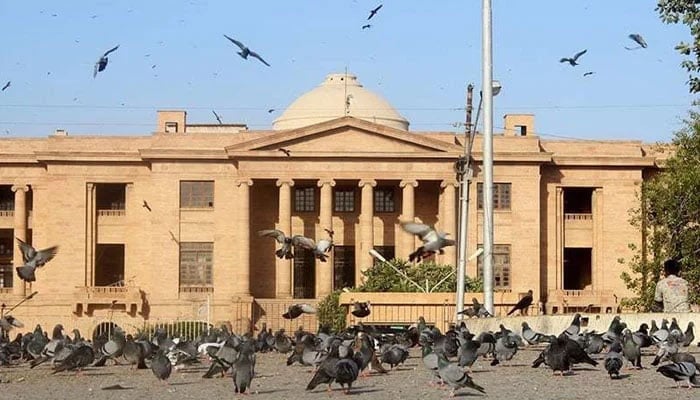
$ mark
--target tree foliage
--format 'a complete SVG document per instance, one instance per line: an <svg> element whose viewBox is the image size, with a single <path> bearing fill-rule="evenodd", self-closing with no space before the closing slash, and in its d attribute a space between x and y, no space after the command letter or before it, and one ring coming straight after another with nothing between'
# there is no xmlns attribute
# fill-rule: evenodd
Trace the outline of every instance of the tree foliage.
<svg viewBox="0 0 700 400"><path fill-rule="evenodd" d="M334 291L321 300L317 305L317 316L319 324L321 325L330 327L331 331L335 332L339 332L346 328L346 309L340 305L339 300L341 291Z"/></svg>
<svg viewBox="0 0 700 400"><path fill-rule="evenodd" d="M700 79L697 74L700 70L700 8L695 0L659 0L656 9L659 14L662 21L669 24L676 24L681 23L688 26L692 37L693 44L681 41L676 47L676 50L687 57L680 65L690 73L688 82L691 94L700 92Z"/></svg>
<svg viewBox="0 0 700 400"><path fill-rule="evenodd" d="M425 262L415 265L399 259L394 259L384 263L376 263L364 272L365 282L356 290L364 292L420 292L427 288L426 292L456 292L456 280L455 267L451 265L439 264L432 262ZM466 292L483 291L483 285L480 279L466 277L465 282ZM396 271L392 266L408 277L410 281Z"/></svg>
<svg viewBox="0 0 700 400"><path fill-rule="evenodd" d="M675 133L672 143L675 152L669 155L664 169L650 179L643 182L640 194L640 207L632 211L632 223L641 228L643 240L641 248L631 247L637 254L627 263L632 273L626 273L621 276L628 286L639 297L630 303L641 310L649 310L652 303L655 285L661 274L663 260L670 258L680 259L682 266L682 275L689 283L689 301L696 304L700 301L700 113L691 110L682 129Z"/></svg>

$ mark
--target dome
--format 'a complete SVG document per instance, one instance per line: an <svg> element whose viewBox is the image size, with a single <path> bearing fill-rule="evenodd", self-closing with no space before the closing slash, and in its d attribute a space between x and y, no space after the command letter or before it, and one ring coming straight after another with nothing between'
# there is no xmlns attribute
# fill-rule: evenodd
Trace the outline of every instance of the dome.
<svg viewBox="0 0 700 400"><path fill-rule="evenodd" d="M402 130L407 130L409 122L398 113L387 101L377 94L365 89L358 81L355 75L340 73L328 75L324 81L319 86L297 98L273 123L273 130L281 130L298 128L346 116L351 116L356 118Z"/></svg>

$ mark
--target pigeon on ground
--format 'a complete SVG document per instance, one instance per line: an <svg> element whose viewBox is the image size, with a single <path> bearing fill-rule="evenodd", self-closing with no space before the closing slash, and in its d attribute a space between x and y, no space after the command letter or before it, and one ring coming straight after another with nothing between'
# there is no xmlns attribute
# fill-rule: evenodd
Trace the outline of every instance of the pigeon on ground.
<svg viewBox="0 0 700 400"><path fill-rule="evenodd" d="M344 389L344 393L348 394L354 381L356 381L359 375L362 355L359 352L355 352L351 358L346 358L342 359L336 363L336 376L335 381ZM344 388L346 384L348 388Z"/></svg>
<svg viewBox="0 0 700 400"><path fill-rule="evenodd" d="M440 232L436 231L435 228L424 224L412 222L402 222L401 225L406 232L411 233L419 237L424 244L414 251L414 252L409 255L409 261L412 262L414 261L419 262L423 259L437 253L444 254L444 247L455 245L455 241L447 238L448 233Z"/></svg>
<svg viewBox="0 0 700 400"><path fill-rule="evenodd" d="M668 328L668 322L666 319L662 319L661 327L650 333L653 344L657 344L665 341L668 339L670 332ZM655 326L655 321L652 320L652 330Z"/></svg>
<svg viewBox="0 0 700 400"><path fill-rule="evenodd" d="M4 91L8 88L10 87L11 83L11 81L7 81L7 82L2 88L0 91Z"/></svg>
<svg viewBox="0 0 700 400"><path fill-rule="evenodd" d="M146 369L147 367L145 363L146 353L145 347L135 341L131 335L127 335L126 342L123 349L123 355L128 364L137 366L137 369Z"/></svg>
<svg viewBox="0 0 700 400"><path fill-rule="evenodd" d="M327 253L329 253L333 247L333 243L332 239L322 239L315 243L312 239L300 235L296 235L292 237L292 243L294 246L303 248L312 252L315 258L319 259L322 263L327 261Z"/></svg>
<svg viewBox="0 0 700 400"><path fill-rule="evenodd" d="M275 229L263 230L258 231L258 236L270 237L274 238L274 239L283 246L275 252L276 256L281 259L292 259L294 258L292 241L292 237L288 237L285 233L280 230Z"/></svg>
<svg viewBox="0 0 700 400"><path fill-rule="evenodd" d="M443 382L444 382L451 387L450 397L454 397L455 394L455 390L466 387L476 390L482 393L485 393L484 388L474 383L472 379L463 369L456 365L449 362L444 354L440 353L437 355L438 359L438 373Z"/></svg>
<svg viewBox="0 0 700 400"><path fill-rule="evenodd" d="M633 333L633 337L636 343L642 348L650 347L652 344L652 340L648 333L649 331L648 325L646 323L642 323L637 331Z"/></svg>
<svg viewBox="0 0 700 400"><path fill-rule="evenodd" d="M658 344L658 350L654 359L651 364L652 366L656 366L660 363L668 359L673 355L678 353L679 349L678 339L676 335L669 335L667 341Z"/></svg>
<svg viewBox="0 0 700 400"><path fill-rule="evenodd" d="M695 338L693 329L694 325L693 321L690 321L684 334L684 339L682 343L682 347L687 347L693 342Z"/></svg>
<svg viewBox="0 0 700 400"><path fill-rule="evenodd" d="M585 54L588 50L586 49L575 54L573 57L569 58L562 58L560 59L560 63L568 62L572 67L573 67L580 64L577 63L578 58Z"/></svg>
<svg viewBox="0 0 700 400"><path fill-rule="evenodd" d="M314 314L316 311L314 307L308 304L305 303L301 304L293 304L289 306L287 312L281 315L284 319L295 319L305 313L308 314Z"/></svg>
<svg viewBox="0 0 700 400"><path fill-rule="evenodd" d="M407 347L403 345L399 344L393 344L385 347L381 353L380 359L382 363L389 364L391 369L398 365L403 364L408 357L409 353Z"/></svg>
<svg viewBox="0 0 700 400"><path fill-rule="evenodd" d="M642 369L641 360L641 350L638 344L634 342L633 336L630 330L626 329L623 334L623 338L622 343L623 347L622 352L626 359L632 363L635 368Z"/></svg>
<svg viewBox="0 0 700 400"><path fill-rule="evenodd" d="M118 45L104 53L95 64L93 74L93 78L95 78L98 72L102 72L106 67L108 63L108 55L112 52L116 51L119 47L119 45Z"/></svg>
<svg viewBox="0 0 700 400"><path fill-rule="evenodd" d="M581 321L580 322L581 315L578 313L576 313L572 322L570 325L564 332L569 337L577 335L580 331Z"/></svg>
<svg viewBox="0 0 700 400"><path fill-rule="evenodd" d="M232 376L234 384L234 392L244 394L249 387L250 389L251 382L255 374L254 368L255 366L255 354L253 342L246 342L241 345L240 351L236 360L233 366L233 374Z"/></svg>
<svg viewBox="0 0 700 400"><path fill-rule="evenodd" d="M353 305L353 309L351 312L355 317L360 318L364 318L370 315L371 311L370 310L370 303L369 301L365 302L358 302L356 301Z"/></svg>
<svg viewBox="0 0 700 400"><path fill-rule="evenodd" d="M676 382L679 388L681 382L685 382L688 386L688 388L692 388L696 385L700 385L699 373L700 365L686 362L679 363L675 363L664 365L656 369L663 375L672 379Z"/></svg>
<svg viewBox="0 0 700 400"><path fill-rule="evenodd" d="M53 374L64 371L77 370L79 375L81 373L82 369L90 365L94 360L95 354L91 346L87 344L83 344L74 349L65 359L58 364L52 373Z"/></svg>
<svg viewBox="0 0 700 400"><path fill-rule="evenodd" d="M567 335L561 334L551 342L548 348L542 353L544 363L550 367L553 371L553 373L560 372L561 376L563 376L565 372L569 372L571 365L571 361L567 349L569 342ZM540 365L533 363L533 368Z"/></svg>
<svg viewBox="0 0 700 400"><path fill-rule="evenodd" d="M527 311L528 307L532 304L533 300L533 291L528 289L528 293L521 299L518 302L506 315L511 315L516 311L520 309L521 315L527 315Z"/></svg>
<svg viewBox="0 0 700 400"><path fill-rule="evenodd" d="M380 4L380 5L370 11L370 16L366 19L369 20L376 15L379 10L383 7L383 4Z"/></svg>
<svg viewBox="0 0 700 400"><path fill-rule="evenodd" d="M620 374L620 369L622 368L624 361L621 353L622 351L622 346L619 342L615 342L610 348L610 349L606 355L604 364L605 368L609 375L611 379L615 378L619 378Z"/></svg>
<svg viewBox="0 0 700 400"><path fill-rule="evenodd" d="M223 124L223 123L220 117L216 112L215 110L212 110L212 112L214 115L220 126L221 125Z"/></svg>
<svg viewBox="0 0 700 400"><path fill-rule="evenodd" d="M337 373L336 365L340 360L339 350L340 342L334 342L331 346L328 354L324 360L322 361L305 390L310 391L316 388L319 384L328 383L328 392L331 392L331 385L335 380Z"/></svg>
<svg viewBox="0 0 700 400"><path fill-rule="evenodd" d="M632 48L625 46L625 49L630 50L634 50L642 48L647 48L648 46L644 39L643 38L640 34L633 33L628 35L629 38L638 44L638 46L636 47L632 47Z"/></svg>
<svg viewBox="0 0 700 400"><path fill-rule="evenodd" d="M35 272L36 269L44 266L48 262L54 258L58 250L58 246L54 246L38 251L32 246L17 238L16 238L25 264L16 268L19 277L26 282L32 282L36 281Z"/></svg>
<svg viewBox="0 0 700 400"><path fill-rule="evenodd" d="M598 334L594 332L584 333L585 345L585 349L586 353L591 354L600 354L605 346L605 343L603 339L603 334Z"/></svg>
<svg viewBox="0 0 700 400"><path fill-rule="evenodd" d="M274 346L275 350L282 354L286 354L292 350L292 341L290 337L286 335L284 329L281 329L275 333L274 338Z"/></svg>
<svg viewBox="0 0 700 400"><path fill-rule="evenodd" d="M251 50L247 47L241 42L234 39L224 34L227 39L239 47L242 50L236 53L246 60L250 56L256 58L264 64L269 67L270 65L259 55L255 52Z"/></svg>
<svg viewBox="0 0 700 400"><path fill-rule="evenodd" d="M151 362L151 369L153 373L159 380L166 381L170 377L172 370L172 365L170 361L166 355L166 350L161 349L156 352Z"/></svg>
<svg viewBox="0 0 700 400"><path fill-rule="evenodd" d="M529 327L528 323L524 321L521 325L522 325L522 329L521 334L522 338L530 345L535 345L543 342L544 335L536 332Z"/></svg>
<svg viewBox="0 0 700 400"><path fill-rule="evenodd" d="M41 352L39 356L32 360L30 364L30 368L34 368L39 365L47 361L52 360L57 353L66 345L66 339L62 332L63 332L64 328L61 324L58 324L53 328L51 340L46 343Z"/></svg>

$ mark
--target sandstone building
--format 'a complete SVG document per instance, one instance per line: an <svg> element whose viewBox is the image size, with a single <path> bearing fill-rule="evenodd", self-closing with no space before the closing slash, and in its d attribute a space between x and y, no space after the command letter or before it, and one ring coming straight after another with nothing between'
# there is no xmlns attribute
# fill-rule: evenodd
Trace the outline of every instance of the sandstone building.
<svg viewBox="0 0 700 400"><path fill-rule="evenodd" d="M40 294L12 313L29 323L62 321L86 329L109 318L135 328L152 319L203 319L206 313L212 321L230 321L237 327L279 314L295 299L318 299L336 289L354 285L374 260L367 252L373 247L388 257L405 258L416 247L416 239L400 230L399 221L417 219L457 236L459 191L453 163L463 152L464 134L410 131L408 122L381 97L362 87L354 75L330 74L321 85L295 100L268 130L250 130L244 125L189 124L184 110L159 111L155 132L142 136L73 136L59 129L47 138L0 139L0 301L10 307L35 290ZM617 260L631 256L627 244L640 242L640 233L628 223L628 210L635 206L640 183L658 167L659 158L640 141L596 141L546 140L537 136L532 114L505 115L504 130L494 137L495 254L495 289L514 298L532 289L550 313L589 307L606 312L629 294L619 276L623 269ZM272 228L317 239L326 238L324 228L333 229L335 246L328 262L321 263L301 251L294 260L278 260L273 253L277 245L272 239L258 237L257 230ZM39 248L60 245L58 256L40 271L31 288L19 281L12 266L22 262L14 237L27 241ZM468 254L476 250L482 239L481 184L481 138L477 136L474 148L476 167L470 195ZM456 264L456 250L453 246L436 261ZM469 276L479 274L477 259L466 267Z"/></svg>

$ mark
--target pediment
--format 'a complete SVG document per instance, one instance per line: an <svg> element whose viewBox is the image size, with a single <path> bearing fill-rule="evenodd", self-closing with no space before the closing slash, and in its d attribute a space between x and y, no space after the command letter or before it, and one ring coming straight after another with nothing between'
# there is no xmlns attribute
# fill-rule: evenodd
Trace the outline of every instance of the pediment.
<svg viewBox="0 0 700 400"><path fill-rule="evenodd" d="M247 153L250 157L257 153L269 154L281 148L289 150L291 154L303 155L340 153L344 155L353 154L395 154L428 155L437 153L450 154L461 151L461 147L435 139L349 117L345 117L302 128L279 132L262 138L252 140L227 147L226 151L231 155L241 155Z"/></svg>

